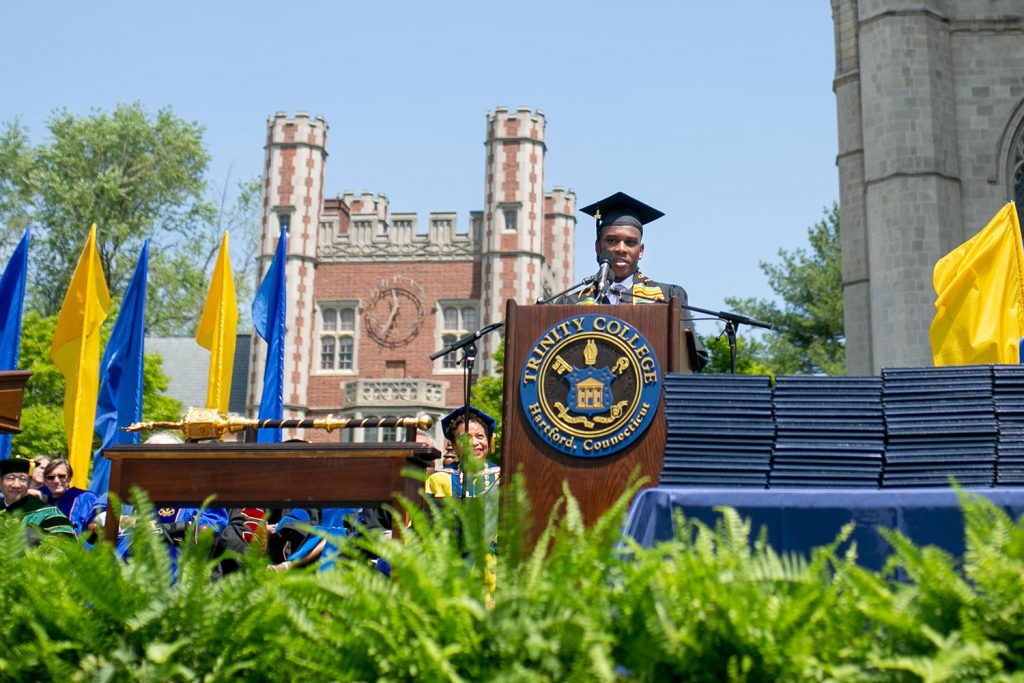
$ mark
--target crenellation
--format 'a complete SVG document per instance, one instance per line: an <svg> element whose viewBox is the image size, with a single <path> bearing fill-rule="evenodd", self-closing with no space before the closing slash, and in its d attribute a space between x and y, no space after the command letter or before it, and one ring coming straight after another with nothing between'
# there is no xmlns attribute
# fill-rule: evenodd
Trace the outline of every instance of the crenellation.
<svg viewBox="0 0 1024 683"><path fill-rule="evenodd" d="M479 240L475 238L472 226L477 212L472 212L469 225L464 232L459 230L457 213L451 212L430 212L425 234L418 231L418 214L409 212L388 214L386 197L382 194L374 195L365 192L358 197L351 193L342 193L338 199L348 210L351 228L345 231L338 230L338 214L327 214L321 222L319 257L329 261L351 258L364 259L380 258L393 261L410 260L427 257L445 259L467 259L479 252Z"/></svg>
<svg viewBox="0 0 1024 683"><path fill-rule="evenodd" d="M521 138L527 140L540 143L543 147L546 124L546 117L539 108L535 110L525 106L518 107L513 111L506 107L500 106L488 114L487 121L487 141L501 138L510 142ZM490 158L487 165L490 166Z"/></svg>
<svg viewBox="0 0 1024 683"><path fill-rule="evenodd" d="M576 209L575 202L575 191L571 188L566 189L555 185L551 192L545 194L545 200L550 203L546 209L546 214L573 217Z"/></svg>

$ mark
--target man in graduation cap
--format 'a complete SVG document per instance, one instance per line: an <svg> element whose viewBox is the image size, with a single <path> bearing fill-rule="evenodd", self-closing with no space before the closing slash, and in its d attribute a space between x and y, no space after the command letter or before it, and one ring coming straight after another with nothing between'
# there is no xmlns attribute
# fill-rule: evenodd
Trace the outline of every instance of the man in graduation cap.
<svg viewBox="0 0 1024 683"><path fill-rule="evenodd" d="M603 259L608 263L610 283L595 282L576 293L561 297L554 303L565 304L635 304L664 303L675 297L683 307L681 317L684 325L693 329L692 317L687 309L688 299L686 292L681 286L654 281L640 272L639 263L644 254L643 234L644 226L664 216L664 213L637 200L622 192L618 192L579 210L595 218L597 234L595 249L600 264ZM694 334L697 350L698 372L707 362L709 354Z"/></svg>
<svg viewBox="0 0 1024 683"><path fill-rule="evenodd" d="M487 456L493 451L493 443L496 421L492 416L472 406L463 406L452 411L441 419L442 433L453 443L456 454L469 452L482 465L482 470L476 473L466 485L461 457L457 466L436 471L428 477L425 483L425 490L428 495L436 498L449 497L471 497L484 494L496 487L500 476L500 467L486 461Z"/></svg>
<svg viewBox="0 0 1024 683"><path fill-rule="evenodd" d="M31 461L21 458L12 458L0 461L0 489L2 493L0 504L0 515L20 517L28 530L29 543L38 543L41 533L50 534L71 539L77 538L69 519L54 506L28 494L32 465Z"/></svg>

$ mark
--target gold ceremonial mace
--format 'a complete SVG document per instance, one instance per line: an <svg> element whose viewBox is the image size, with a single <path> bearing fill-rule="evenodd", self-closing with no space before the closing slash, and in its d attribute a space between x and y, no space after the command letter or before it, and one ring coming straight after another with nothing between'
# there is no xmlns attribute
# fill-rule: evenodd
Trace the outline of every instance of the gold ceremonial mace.
<svg viewBox="0 0 1024 683"><path fill-rule="evenodd" d="M160 421L135 423L122 429L126 431L149 431L159 429L169 429L181 431L185 439L190 441L212 439L221 439L225 433L235 433L251 428L294 429L322 429L330 432L336 429L347 429L384 427L430 429L434 421L430 416L402 417L335 418L329 415L324 418L290 419L275 420L271 419L260 420L231 416L225 416L215 409L205 408L189 408L182 420L175 422Z"/></svg>

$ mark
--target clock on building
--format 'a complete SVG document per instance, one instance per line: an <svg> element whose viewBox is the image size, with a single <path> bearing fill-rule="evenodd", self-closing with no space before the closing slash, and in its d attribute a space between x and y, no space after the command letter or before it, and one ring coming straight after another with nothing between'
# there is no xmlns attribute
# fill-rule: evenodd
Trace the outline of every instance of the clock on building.
<svg viewBox="0 0 1024 683"><path fill-rule="evenodd" d="M374 289L367 304L366 323L366 330L369 336L382 346L396 348L407 344L418 334L420 326L425 316L422 303L423 297L422 288L412 279L401 275L381 280Z"/></svg>

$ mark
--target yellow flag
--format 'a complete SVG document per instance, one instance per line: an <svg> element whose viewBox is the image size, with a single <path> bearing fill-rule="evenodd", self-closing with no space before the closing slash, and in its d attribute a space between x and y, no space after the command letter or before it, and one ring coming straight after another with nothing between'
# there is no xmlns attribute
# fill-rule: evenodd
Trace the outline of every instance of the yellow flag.
<svg viewBox="0 0 1024 683"><path fill-rule="evenodd" d="M226 414L228 408L237 330L238 309L229 256L228 233L225 231L199 325L195 337L196 342L211 351L206 408L215 408Z"/></svg>
<svg viewBox="0 0 1024 683"><path fill-rule="evenodd" d="M934 267L933 282L937 296L935 317L930 328L930 337L935 366L989 363L1020 364L1019 343L1024 331L1024 250L1019 222L1014 202L1010 202L1000 210L986 226L972 238L939 260Z"/></svg>
<svg viewBox="0 0 1024 683"><path fill-rule="evenodd" d="M51 347L50 357L65 378L65 393L63 409L68 456L74 474L72 484L80 488L87 488L91 458L99 375L100 328L110 308L110 296L104 276L96 244L96 227L93 223L63 302Z"/></svg>

